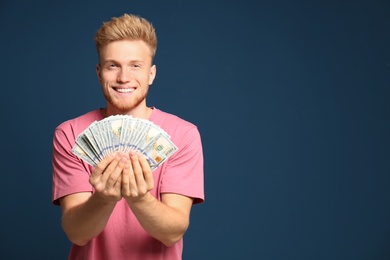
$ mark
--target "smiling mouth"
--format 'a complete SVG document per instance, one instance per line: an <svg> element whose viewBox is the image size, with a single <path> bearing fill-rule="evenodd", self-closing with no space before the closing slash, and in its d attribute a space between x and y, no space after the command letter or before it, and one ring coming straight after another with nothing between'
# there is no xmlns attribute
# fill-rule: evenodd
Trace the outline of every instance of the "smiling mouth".
<svg viewBox="0 0 390 260"><path fill-rule="evenodd" d="M131 93L136 89L134 88L114 88L114 90L120 93Z"/></svg>

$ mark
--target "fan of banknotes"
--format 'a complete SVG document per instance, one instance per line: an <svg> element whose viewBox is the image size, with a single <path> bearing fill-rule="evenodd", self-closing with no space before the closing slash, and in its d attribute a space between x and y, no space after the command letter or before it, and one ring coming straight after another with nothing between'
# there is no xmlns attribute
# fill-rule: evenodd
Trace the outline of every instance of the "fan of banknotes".
<svg viewBox="0 0 390 260"><path fill-rule="evenodd" d="M111 153L121 151L128 154L131 150L135 150L141 152L147 160L152 170L154 170L170 157L177 149L174 143L170 140L170 136L161 128L157 125L146 119L135 118L129 115L114 115L99 121L94 122L76 138L76 142L72 150L74 154L94 167L104 158Z"/></svg>

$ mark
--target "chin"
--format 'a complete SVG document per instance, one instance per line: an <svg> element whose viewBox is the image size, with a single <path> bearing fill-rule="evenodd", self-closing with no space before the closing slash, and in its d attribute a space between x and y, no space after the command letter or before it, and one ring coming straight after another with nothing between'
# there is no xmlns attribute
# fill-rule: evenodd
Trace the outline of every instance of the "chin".
<svg viewBox="0 0 390 260"><path fill-rule="evenodd" d="M136 104L130 104L128 103L124 104L120 104L113 102L112 103L110 102L111 107L116 111L118 111L120 113L125 113L130 111L136 108L140 103Z"/></svg>

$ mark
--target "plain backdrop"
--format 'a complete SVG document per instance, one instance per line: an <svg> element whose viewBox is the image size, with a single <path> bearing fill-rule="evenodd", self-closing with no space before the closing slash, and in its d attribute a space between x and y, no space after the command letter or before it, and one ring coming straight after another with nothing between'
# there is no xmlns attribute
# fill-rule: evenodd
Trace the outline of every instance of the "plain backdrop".
<svg viewBox="0 0 390 260"><path fill-rule="evenodd" d="M193 207L190 227L184 238L184 260L212 259L319 260L380 260L390 259L390 137L390 1L254 1L132 0L36 1L2 0L0 6L1 144L1 162L0 215L1 231L0 254L2 259L67 259L70 244L62 230L60 208L51 204L51 147L54 128L61 122L106 105L95 72L97 57L93 41L94 34L104 21L127 12L140 15L151 21L156 28L159 43L156 57L157 77L150 90L147 104L177 115L197 125L202 136L205 160L205 203Z"/></svg>

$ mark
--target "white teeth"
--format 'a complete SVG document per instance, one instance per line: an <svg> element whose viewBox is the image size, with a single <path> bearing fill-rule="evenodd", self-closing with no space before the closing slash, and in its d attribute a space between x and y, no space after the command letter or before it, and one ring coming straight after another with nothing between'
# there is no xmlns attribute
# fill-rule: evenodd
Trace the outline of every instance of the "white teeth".
<svg viewBox="0 0 390 260"><path fill-rule="evenodd" d="M130 93L134 91L134 89L133 88L127 89L129 88L117 88L116 91L123 93Z"/></svg>

